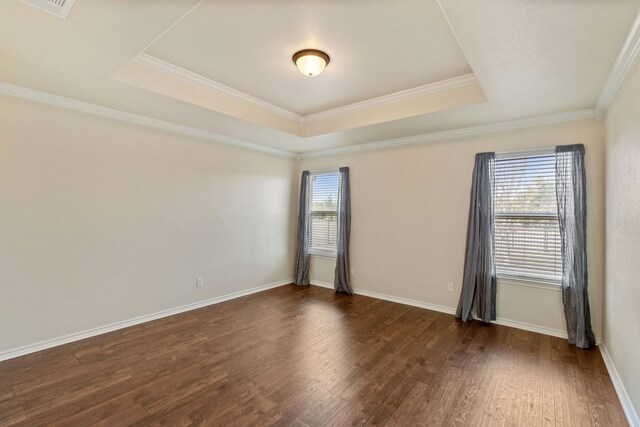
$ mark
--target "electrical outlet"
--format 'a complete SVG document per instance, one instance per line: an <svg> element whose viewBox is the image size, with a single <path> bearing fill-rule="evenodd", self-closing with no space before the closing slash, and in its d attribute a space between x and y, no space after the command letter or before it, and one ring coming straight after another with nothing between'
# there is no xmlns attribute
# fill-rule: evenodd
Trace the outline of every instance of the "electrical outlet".
<svg viewBox="0 0 640 427"><path fill-rule="evenodd" d="M350 274L353 275L354 275L354 270L352 266L350 269Z"/></svg>
<svg viewBox="0 0 640 427"><path fill-rule="evenodd" d="M452 283L448 283L448 291L450 292L454 292L454 284Z"/></svg>
<svg viewBox="0 0 640 427"><path fill-rule="evenodd" d="M202 287L204 282L204 281L203 277L197 277L196 280L196 287Z"/></svg>

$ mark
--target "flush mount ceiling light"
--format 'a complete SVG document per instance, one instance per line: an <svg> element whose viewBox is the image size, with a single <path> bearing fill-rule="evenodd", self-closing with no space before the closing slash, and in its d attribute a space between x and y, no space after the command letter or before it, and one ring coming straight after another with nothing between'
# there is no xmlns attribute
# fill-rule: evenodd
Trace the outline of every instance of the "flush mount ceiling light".
<svg viewBox="0 0 640 427"><path fill-rule="evenodd" d="M307 76L313 77L322 73L325 67L329 64L330 60L329 56L324 52L314 49L305 49L295 53L292 58L293 61L301 73Z"/></svg>

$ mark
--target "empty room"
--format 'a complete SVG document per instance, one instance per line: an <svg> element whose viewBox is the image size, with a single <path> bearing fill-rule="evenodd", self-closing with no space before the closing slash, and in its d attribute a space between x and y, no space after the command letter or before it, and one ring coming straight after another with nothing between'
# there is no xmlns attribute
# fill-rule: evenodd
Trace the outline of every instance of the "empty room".
<svg viewBox="0 0 640 427"><path fill-rule="evenodd" d="M0 5L0 426L595 426L640 426L640 0L1 0Z"/></svg>

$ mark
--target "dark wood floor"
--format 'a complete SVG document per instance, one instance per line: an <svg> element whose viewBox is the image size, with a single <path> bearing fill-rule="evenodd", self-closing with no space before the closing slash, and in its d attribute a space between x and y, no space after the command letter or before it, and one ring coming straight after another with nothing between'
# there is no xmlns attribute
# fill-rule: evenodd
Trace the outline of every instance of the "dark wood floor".
<svg viewBox="0 0 640 427"><path fill-rule="evenodd" d="M289 425L293 426L348 425L469 425L565 425L569 426L626 425L625 418L598 350L581 351L559 339L496 325L463 324L450 315L360 296L335 295L331 290L312 286L301 288L292 285L275 289L7 361L0 363L0 425L118 426L123 425Z"/></svg>

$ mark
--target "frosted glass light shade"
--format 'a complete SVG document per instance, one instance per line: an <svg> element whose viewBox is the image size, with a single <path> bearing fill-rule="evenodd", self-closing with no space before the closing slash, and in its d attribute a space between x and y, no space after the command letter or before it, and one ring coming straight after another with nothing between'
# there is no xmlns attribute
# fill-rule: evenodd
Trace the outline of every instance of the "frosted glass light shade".
<svg viewBox="0 0 640 427"><path fill-rule="evenodd" d="M293 61L301 73L307 76L313 77L318 75L323 72L323 71L330 60L328 55L322 51L311 49L307 49L298 52L292 56Z"/></svg>

